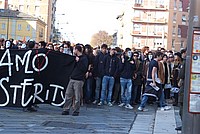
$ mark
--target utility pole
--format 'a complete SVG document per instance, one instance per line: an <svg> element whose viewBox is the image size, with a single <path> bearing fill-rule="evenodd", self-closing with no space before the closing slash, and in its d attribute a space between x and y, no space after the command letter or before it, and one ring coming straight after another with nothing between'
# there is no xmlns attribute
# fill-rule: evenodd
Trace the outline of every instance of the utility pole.
<svg viewBox="0 0 200 134"><path fill-rule="evenodd" d="M200 62L199 57L200 59L200 10L199 6L200 4L200 0L190 0L189 25L188 34L187 47L186 66L185 73L184 92L183 116L183 121L182 134L200 134L200 89L198 85L199 85L200 81L199 82L200 74L200 66L195 64L197 64Z"/></svg>
<svg viewBox="0 0 200 134"><path fill-rule="evenodd" d="M8 15L7 22L7 38L8 40L9 32L9 17Z"/></svg>

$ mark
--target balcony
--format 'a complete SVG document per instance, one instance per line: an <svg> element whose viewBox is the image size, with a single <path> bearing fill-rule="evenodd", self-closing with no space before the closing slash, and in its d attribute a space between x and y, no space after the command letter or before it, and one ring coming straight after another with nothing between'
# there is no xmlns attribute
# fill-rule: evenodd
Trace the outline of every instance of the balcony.
<svg viewBox="0 0 200 134"><path fill-rule="evenodd" d="M145 18L135 17L131 20L135 23L142 23L146 24L144 23L153 24L167 24L167 19L163 18L157 18L149 19L149 20Z"/></svg>
<svg viewBox="0 0 200 134"><path fill-rule="evenodd" d="M146 37L151 38L162 38L163 34L162 36L162 32L156 32L158 33L152 32L154 33L148 33L147 35L147 32L134 31L130 34L135 37L139 37L148 38ZM165 39L167 37L167 33L165 31L164 36Z"/></svg>
<svg viewBox="0 0 200 134"><path fill-rule="evenodd" d="M168 9L167 5L148 5L140 4L136 4L131 8L139 10L146 10L159 11L164 11L168 10Z"/></svg>

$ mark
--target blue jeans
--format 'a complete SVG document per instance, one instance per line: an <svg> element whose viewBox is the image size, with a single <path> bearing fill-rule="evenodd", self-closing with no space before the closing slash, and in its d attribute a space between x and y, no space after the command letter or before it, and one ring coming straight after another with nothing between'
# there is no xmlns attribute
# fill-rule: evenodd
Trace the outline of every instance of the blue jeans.
<svg viewBox="0 0 200 134"><path fill-rule="evenodd" d="M96 83L95 94L95 100L99 101L99 97L101 86L101 77L97 77L96 79Z"/></svg>
<svg viewBox="0 0 200 134"><path fill-rule="evenodd" d="M107 97L107 102L111 102L112 93L114 85L114 80L115 82L114 77L110 76L104 76L102 82L102 86L101 97L100 101L103 102L106 100ZM106 98L107 86L108 88L108 95Z"/></svg>
<svg viewBox="0 0 200 134"><path fill-rule="evenodd" d="M142 100L140 106L140 107L144 108L148 99L148 96L147 95L143 95Z"/></svg>
<svg viewBox="0 0 200 134"><path fill-rule="evenodd" d="M122 103L129 104L130 104L131 97L132 87L132 80L131 79L127 79L123 78L120 77L121 91L121 99Z"/></svg>

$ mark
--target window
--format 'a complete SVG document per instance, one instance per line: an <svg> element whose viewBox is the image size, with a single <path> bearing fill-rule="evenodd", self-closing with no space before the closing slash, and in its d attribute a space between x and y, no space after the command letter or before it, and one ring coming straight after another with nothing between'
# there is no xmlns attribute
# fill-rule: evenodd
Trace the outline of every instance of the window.
<svg viewBox="0 0 200 134"><path fill-rule="evenodd" d="M186 15L182 15L182 24L186 24L187 18L186 20Z"/></svg>
<svg viewBox="0 0 200 134"><path fill-rule="evenodd" d="M179 11L182 11L183 7L182 9L183 2L181 0L179 3Z"/></svg>
<svg viewBox="0 0 200 134"><path fill-rule="evenodd" d="M35 12L38 13L39 13L40 7L39 6L35 6Z"/></svg>
<svg viewBox="0 0 200 134"><path fill-rule="evenodd" d="M136 47L140 47L141 45L141 39L138 37L132 37L132 43L136 45L138 46Z"/></svg>
<svg viewBox="0 0 200 134"><path fill-rule="evenodd" d="M137 10L135 10L134 13L134 17L141 17L141 11Z"/></svg>
<svg viewBox="0 0 200 134"><path fill-rule="evenodd" d="M156 19L161 19L162 18L163 19L165 15L162 15L165 13L161 12L156 12Z"/></svg>
<svg viewBox="0 0 200 134"><path fill-rule="evenodd" d="M181 37L181 28L178 28L178 37Z"/></svg>
<svg viewBox="0 0 200 134"><path fill-rule="evenodd" d="M135 0L135 4L142 4L143 2L143 0Z"/></svg>
<svg viewBox="0 0 200 134"><path fill-rule="evenodd" d="M164 0L156 0L156 4L160 6L160 7L164 7Z"/></svg>
<svg viewBox="0 0 200 134"><path fill-rule="evenodd" d="M6 35L4 34L0 34L1 36L0 37L6 39Z"/></svg>
<svg viewBox="0 0 200 134"><path fill-rule="evenodd" d="M184 41L181 41L180 48L183 48L184 46Z"/></svg>
<svg viewBox="0 0 200 134"><path fill-rule="evenodd" d="M177 6L177 0L174 0L174 10L176 10Z"/></svg>
<svg viewBox="0 0 200 134"><path fill-rule="evenodd" d="M27 31L30 31L30 25L28 23L27 27Z"/></svg>
<svg viewBox="0 0 200 134"><path fill-rule="evenodd" d="M21 36L17 36L17 40L21 40L22 39Z"/></svg>
<svg viewBox="0 0 200 134"><path fill-rule="evenodd" d="M175 48L175 39L172 39L172 48Z"/></svg>
<svg viewBox="0 0 200 134"><path fill-rule="evenodd" d="M21 31L21 24L18 24L18 31Z"/></svg>
<svg viewBox="0 0 200 134"><path fill-rule="evenodd" d="M30 7L31 6L27 5L27 13L29 13Z"/></svg>
<svg viewBox="0 0 200 134"><path fill-rule="evenodd" d="M172 33L173 36L175 36L176 32L176 28L177 27L173 26Z"/></svg>
<svg viewBox="0 0 200 134"><path fill-rule="evenodd" d="M2 30L5 30L6 28L6 24L4 23L2 23Z"/></svg>
<svg viewBox="0 0 200 134"><path fill-rule="evenodd" d="M24 6L23 5L19 5L19 11L23 11L24 10Z"/></svg>
<svg viewBox="0 0 200 134"><path fill-rule="evenodd" d="M138 24L134 24L133 29L134 27L134 31L141 31L141 25Z"/></svg>
<svg viewBox="0 0 200 134"><path fill-rule="evenodd" d="M173 16L173 21L175 24L176 20L176 13L174 13Z"/></svg>

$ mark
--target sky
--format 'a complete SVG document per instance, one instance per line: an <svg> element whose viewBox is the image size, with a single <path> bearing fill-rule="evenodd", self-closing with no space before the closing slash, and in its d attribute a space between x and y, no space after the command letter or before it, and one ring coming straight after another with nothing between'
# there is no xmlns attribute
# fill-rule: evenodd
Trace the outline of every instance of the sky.
<svg viewBox="0 0 200 134"><path fill-rule="evenodd" d="M57 5L56 14L56 27L61 30L60 31L65 38L75 43L81 43L85 44L90 43L91 38L93 34L98 33L98 31L103 30L104 30L110 34L113 34L117 29L117 18L116 20L117 15L121 14L124 6L123 7L124 3L125 0L57 0L57 2L56 7Z"/></svg>

